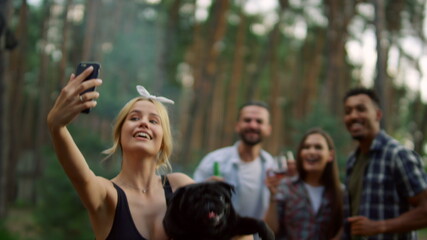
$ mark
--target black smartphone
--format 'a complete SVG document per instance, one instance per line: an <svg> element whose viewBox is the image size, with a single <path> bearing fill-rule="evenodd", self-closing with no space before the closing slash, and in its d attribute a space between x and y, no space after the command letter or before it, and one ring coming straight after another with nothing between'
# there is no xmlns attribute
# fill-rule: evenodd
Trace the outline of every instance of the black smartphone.
<svg viewBox="0 0 427 240"><path fill-rule="evenodd" d="M91 66L93 67L93 70L91 74L84 79L84 81L91 79L93 79L98 78L100 71L101 66L99 63L95 62L80 62L77 66L75 74L76 76L80 74L86 69ZM81 93L79 94L81 95L87 92L96 90L95 89L95 87L88 89ZM86 113L86 114L90 113L90 108L83 110L82 113Z"/></svg>

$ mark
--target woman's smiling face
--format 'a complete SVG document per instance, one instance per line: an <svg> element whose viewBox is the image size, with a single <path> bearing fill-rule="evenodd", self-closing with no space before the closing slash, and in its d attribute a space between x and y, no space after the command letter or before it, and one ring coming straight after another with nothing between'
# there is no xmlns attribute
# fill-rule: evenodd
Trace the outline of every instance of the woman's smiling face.
<svg viewBox="0 0 427 240"><path fill-rule="evenodd" d="M149 101L143 100L135 103L127 115L122 127L121 136L121 145L124 152L138 149L143 150L149 155L156 156L160 150L162 144L163 130L160 116L154 104Z"/></svg>
<svg viewBox="0 0 427 240"><path fill-rule="evenodd" d="M328 162L333 161L333 153L329 148L326 140L321 134L315 133L308 136L305 140L303 146L301 150L301 159L303 162L303 167L307 173L314 172L323 172Z"/></svg>

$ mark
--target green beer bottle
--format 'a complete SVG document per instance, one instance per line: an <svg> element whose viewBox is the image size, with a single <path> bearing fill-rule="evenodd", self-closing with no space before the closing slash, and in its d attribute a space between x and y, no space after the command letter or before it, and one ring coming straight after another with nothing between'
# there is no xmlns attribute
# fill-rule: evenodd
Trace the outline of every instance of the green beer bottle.
<svg viewBox="0 0 427 240"><path fill-rule="evenodd" d="M219 162L214 162L213 169L214 176L221 176L220 169L220 167Z"/></svg>

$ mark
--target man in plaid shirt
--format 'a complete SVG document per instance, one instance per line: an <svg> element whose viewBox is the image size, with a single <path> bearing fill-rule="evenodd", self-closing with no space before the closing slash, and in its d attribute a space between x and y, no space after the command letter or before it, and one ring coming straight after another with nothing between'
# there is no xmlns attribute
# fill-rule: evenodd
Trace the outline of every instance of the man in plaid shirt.
<svg viewBox="0 0 427 240"><path fill-rule="evenodd" d="M344 123L352 138L358 142L358 147L348 160L345 180L346 188L344 212L346 218L344 230L344 239L368 239L372 240L397 239L418 239L414 230L427 227L427 176L423 168L422 160L418 154L404 147L394 139L387 135L380 127L380 122L382 114L376 94L371 90L363 88L357 88L349 90L344 98Z"/></svg>

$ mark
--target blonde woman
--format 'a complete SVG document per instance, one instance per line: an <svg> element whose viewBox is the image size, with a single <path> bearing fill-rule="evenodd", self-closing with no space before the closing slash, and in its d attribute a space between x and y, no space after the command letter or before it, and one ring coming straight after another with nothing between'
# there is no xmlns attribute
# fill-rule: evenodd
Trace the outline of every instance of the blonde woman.
<svg viewBox="0 0 427 240"><path fill-rule="evenodd" d="M96 100L99 96L99 92L93 91L79 95L87 89L102 85L102 79L94 79L83 81L94 69L89 67L79 76L71 75L68 83L62 90L48 116L47 121L57 156L61 164L72 183L89 214L93 231L96 239L152 239L157 240L168 239L163 227L162 222L167 206L166 202L169 195L179 187L193 183L192 179L182 173L171 173L163 177L156 174L157 169L170 166L168 159L172 151L172 140L169 120L167 111L162 102L172 102L168 99L153 96L140 86L138 90L142 96L132 99L123 107L118 116L114 128L114 145L105 151L109 154L120 153L122 158L122 166L118 175L111 179L95 175L88 166L84 157L67 129L67 125L73 121L82 110L96 106Z"/></svg>

